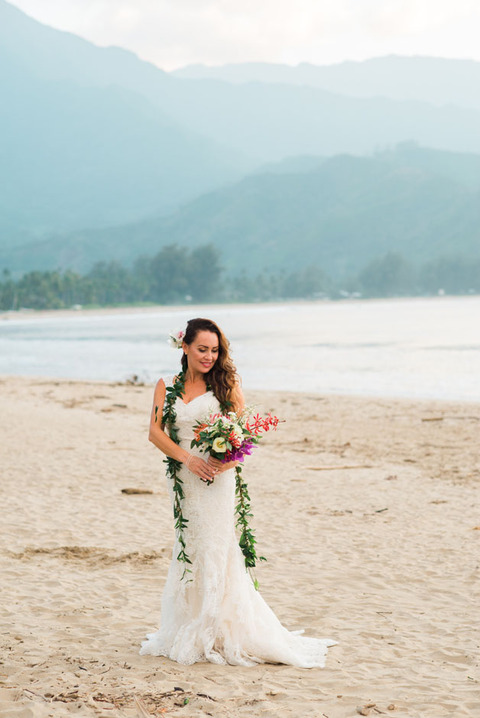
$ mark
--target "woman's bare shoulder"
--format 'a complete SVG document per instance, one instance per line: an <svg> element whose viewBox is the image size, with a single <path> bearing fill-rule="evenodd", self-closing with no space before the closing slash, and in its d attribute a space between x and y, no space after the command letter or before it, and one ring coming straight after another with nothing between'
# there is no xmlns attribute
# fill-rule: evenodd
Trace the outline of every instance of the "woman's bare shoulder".
<svg viewBox="0 0 480 718"><path fill-rule="evenodd" d="M160 377L156 383L154 392L155 396L165 396L166 394L167 387L171 385L171 378L167 377Z"/></svg>
<svg viewBox="0 0 480 718"><path fill-rule="evenodd" d="M161 388L165 391L168 387L172 386L176 378L176 375L166 375L168 376L160 377L157 382L155 389Z"/></svg>
<svg viewBox="0 0 480 718"><path fill-rule="evenodd" d="M237 412L243 410L245 406L245 402L241 384L241 380L238 378L234 387L232 391L232 397L233 403Z"/></svg>

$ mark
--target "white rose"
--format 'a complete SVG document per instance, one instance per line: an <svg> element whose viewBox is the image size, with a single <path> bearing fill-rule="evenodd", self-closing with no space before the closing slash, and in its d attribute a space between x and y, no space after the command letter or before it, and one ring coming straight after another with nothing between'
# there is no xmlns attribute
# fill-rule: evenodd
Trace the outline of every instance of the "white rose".
<svg viewBox="0 0 480 718"><path fill-rule="evenodd" d="M222 453L226 451L226 445L225 440L221 437L217 437L214 441L212 445L213 452L214 451L218 453Z"/></svg>

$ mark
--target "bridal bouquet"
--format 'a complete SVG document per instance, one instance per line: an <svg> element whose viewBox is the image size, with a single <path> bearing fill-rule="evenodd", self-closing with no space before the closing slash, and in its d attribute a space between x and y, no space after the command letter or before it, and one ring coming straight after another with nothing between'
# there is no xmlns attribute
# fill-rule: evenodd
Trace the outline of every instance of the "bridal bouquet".
<svg viewBox="0 0 480 718"><path fill-rule="evenodd" d="M262 433L277 428L279 421L277 417L270 414L263 418L257 413L254 417L248 409L239 414L232 412L225 414L218 413L212 414L204 421L198 421L194 428L194 438L191 443L191 447L198 447L223 463L227 463L232 461L243 462L246 455L250 455L255 445L259 443ZM256 565L257 556L255 547L256 541L254 534L249 525L249 518L252 517L248 487L242 476L242 468L238 463L235 468L237 504L235 510L237 518L236 525L240 530L239 544L244 557L246 569L250 572L255 588L258 589L258 582L253 573L253 569ZM262 555L258 560L267 560Z"/></svg>
<svg viewBox="0 0 480 718"><path fill-rule="evenodd" d="M194 438L191 443L191 447L198 447L224 463L235 461L243 462L246 455L250 455L254 446L258 444L262 433L277 428L279 421L278 417L268 414L265 418L258 415L252 416L250 410L246 410L238 415L234 412L223 414L218 413L210 415L205 421L198 421L194 428Z"/></svg>

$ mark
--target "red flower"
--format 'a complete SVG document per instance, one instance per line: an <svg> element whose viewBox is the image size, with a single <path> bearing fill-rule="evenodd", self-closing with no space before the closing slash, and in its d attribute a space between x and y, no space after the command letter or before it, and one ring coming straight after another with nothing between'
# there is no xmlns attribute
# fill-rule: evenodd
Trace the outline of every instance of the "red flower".
<svg viewBox="0 0 480 718"><path fill-rule="evenodd" d="M228 436L228 440L235 448L239 448L241 446L242 442L242 441L234 431L232 431Z"/></svg>
<svg viewBox="0 0 480 718"><path fill-rule="evenodd" d="M195 439L196 440L198 441L200 437L200 433L204 430L203 429L207 428L207 424L205 423L198 426L194 429L194 433Z"/></svg>

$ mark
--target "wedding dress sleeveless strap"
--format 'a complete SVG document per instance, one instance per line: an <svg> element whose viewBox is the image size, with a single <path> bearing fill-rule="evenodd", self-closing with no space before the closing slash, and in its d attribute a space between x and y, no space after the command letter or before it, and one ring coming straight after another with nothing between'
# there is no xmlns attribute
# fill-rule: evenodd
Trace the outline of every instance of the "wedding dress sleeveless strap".
<svg viewBox="0 0 480 718"><path fill-rule="evenodd" d="M280 622L254 586L245 566L243 557L235 532L235 478L234 469L223 472L211 485L207 485L182 465L180 476L184 489L183 513L188 520L185 536L188 554L192 562L191 571L182 581L184 566L176 558L180 548L176 539L161 602L161 626L156 632L148 634L140 650L141 655L165 656L186 665L205 660L213 663L249 666L264 662L288 664L305 668L324 666L328 646L336 645L334 640L305 637L287 630ZM181 446L192 453L205 458L200 450L190 448L195 422L220 409L219 403L210 390L186 404L180 399L176 400L177 426ZM169 481L168 489L173 503L172 485Z"/></svg>

